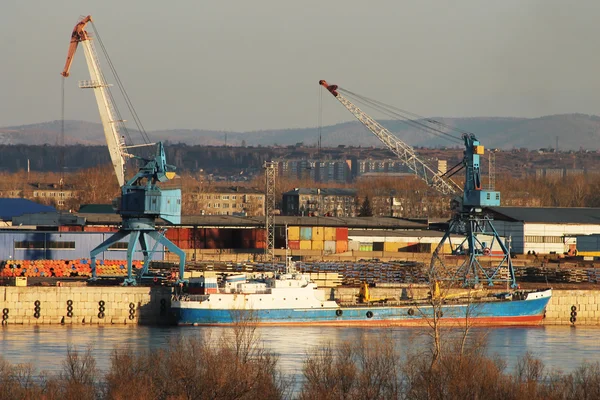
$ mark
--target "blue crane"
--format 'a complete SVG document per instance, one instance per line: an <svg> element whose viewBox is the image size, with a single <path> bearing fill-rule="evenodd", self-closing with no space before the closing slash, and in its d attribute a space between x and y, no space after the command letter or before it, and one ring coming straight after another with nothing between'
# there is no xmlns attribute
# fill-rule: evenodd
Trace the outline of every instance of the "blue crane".
<svg viewBox="0 0 600 400"><path fill-rule="evenodd" d="M500 192L483 187L480 164L480 158L484 153L484 148L473 134L465 131L460 131L460 138L447 132L455 129L435 120L421 117L415 114L357 94L321 80L319 84L326 89L417 176L443 195L452 196L451 207L453 212L448 228L433 254L429 268L430 277L437 281L459 281L465 286L474 286L483 282L491 286L503 282L513 287L517 287L510 251L509 241L500 237L493 225L492 215L485 208L500 205ZM420 158L414 149L394 135L386 128L368 115L346 97L351 97L364 105L378 109L391 117L401 119L412 127L430 132L442 137L459 140L464 144L464 153L462 161L445 173L441 173ZM453 255L465 255L463 262L454 268L447 266L444 260L443 252L445 244L449 244ZM482 264L480 257L492 256L492 249L500 248L502 254L495 254L494 265L487 267ZM464 168L465 174L462 187L450 178ZM451 243L454 235L463 238L457 243Z"/></svg>
<svg viewBox="0 0 600 400"><path fill-rule="evenodd" d="M156 220L159 218L171 224L179 224L181 219L181 190L160 188L159 183L164 183L175 176L175 167L166 163L165 151L162 142L155 143L156 149L153 157L144 158L130 154L127 150L135 147L155 145L151 143L135 146L126 146L124 138L119 134L119 127L123 122L113 102L111 92L102 72L91 36L85 29L88 23L93 23L90 15L78 21L72 33L66 62L61 76L69 77L72 63L78 44L83 47L90 75L90 80L79 82L80 88L92 88L95 94L111 160L121 191L120 198L115 202L123 223L119 230L90 252L92 280L97 280L96 265L96 257L116 243L129 236L127 251L127 276L124 281L124 285L136 285L139 280L148 273L149 262L157 251L158 245L162 244L179 258L179 275L177 283L184 283L185 253L156 229ZM139 159L143 164L133 178L126 180L125 165L128 159ZM133 256L138 243L144 256L143 268L134 275L132 264ZM124 93L126 101L138 126L142 127L133 109L128 96ZM148 237L153 240L153 247L148 249ZM124 92L124 88L115 73L120 88ZM101 41L96 31L96 40ZM143 128L139 130L145 135Z"/></svg>

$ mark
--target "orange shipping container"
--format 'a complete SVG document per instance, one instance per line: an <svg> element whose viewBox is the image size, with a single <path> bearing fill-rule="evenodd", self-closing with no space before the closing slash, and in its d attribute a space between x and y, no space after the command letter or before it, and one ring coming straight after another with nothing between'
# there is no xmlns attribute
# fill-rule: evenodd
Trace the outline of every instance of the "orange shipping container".
<svg viewBox="0 0 600 400"><path fill-rule="evenodd" d="M300 248L300 241L298 240L288 240L288 245L289 249L294 250L299 250Z"/></svg>
<svg viewBox="0 0 600 400"><path fill-rule="evenodd" d="M337 241L336 242L336 253L342 253L348 251L348 242L344 240L339 240Z"/></svg>

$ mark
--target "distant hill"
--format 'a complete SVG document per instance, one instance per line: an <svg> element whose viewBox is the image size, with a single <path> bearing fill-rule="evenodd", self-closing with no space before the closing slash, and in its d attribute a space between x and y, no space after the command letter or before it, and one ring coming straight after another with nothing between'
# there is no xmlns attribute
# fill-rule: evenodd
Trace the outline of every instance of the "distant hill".
<svg viewBox="0 0 600 400"><path fill-rule="evenodd" d="M486 147L507 149L514 148L522 148L535 149L555 146L557 136L559 140L559 148L565 150L577 150L581 148L595 150L600 148L600 117L581 114L564 114L532 118L513 118L491 117L465 118L434 118L445 124L461 130L475 133ZM194 129L179 129L154 131L148 132L151 140L160 140L191 145L223 145L227 139L227 145L238 146L244 141L249 146L291 145L300 142L311 144L318 142L318 128L305 128L303 129L286 129L240 132L229 132ZM61 143L61 120L35 124L0 128L0 144L55 145ZM342 144L351 144L355 146L380 146L380 142L358 122L346 122L321 128L322 146L336 146ZM99 123L69 120L65 122L65 144L104 145L103 129ZM427 147L452 146L452 142L436 137L398 121L384 121L380 122L397 135L400 139L413 146ZM134 130L130 130L130 135L135 141L141 136Z"/></svg>

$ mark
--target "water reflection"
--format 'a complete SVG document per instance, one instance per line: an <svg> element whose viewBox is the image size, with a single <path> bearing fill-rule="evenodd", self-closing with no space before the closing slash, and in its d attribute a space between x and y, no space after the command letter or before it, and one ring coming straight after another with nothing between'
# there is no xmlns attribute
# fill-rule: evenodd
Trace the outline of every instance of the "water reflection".
<svg viewBox="0 0 600 400"><path fill-rule="evenodd" d="M109 366L111 353L116 348L129 347L139 350L151 350L168 346L169 342L180 337L191 337L208 334L212 339L231 334L231 328L200 328L196 327L174 328L123 326L13 326L0 328L0 352L7 361L14 363L30 363L39 371L55 371L59 370L69 347L85 350L90 347L99 367L104 370ZM584 361L596 361L600 355L600 342L597 338L599 330L593 327L550 326L531 328L498 328L481 331L487 334L489 354L496 354L506 361L509 369L513 368L518 358L528 351L540 358L548 368L570 372ZM390 335L399 347L415 350L426 347L427 336L425 331L412 328L344 328L322 327L264 327L257 330L267 348L279 354L282 370L287 373L298 374L308 352L330 343L335 346L343 341L358 341L362 339L367 343L375 343L384 334Z"/></svg>

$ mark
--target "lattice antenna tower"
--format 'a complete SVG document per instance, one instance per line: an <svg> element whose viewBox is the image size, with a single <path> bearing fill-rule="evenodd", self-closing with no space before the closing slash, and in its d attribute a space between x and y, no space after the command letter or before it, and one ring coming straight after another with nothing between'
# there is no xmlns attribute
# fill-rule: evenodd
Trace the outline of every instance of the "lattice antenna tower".
<svg viewBox="0 0 600 400"><path fill-rule="evenodd" d="M491 190L495 190L495 179L496 161L495 154L492 150L488 154L488 177L489 185L488 189Z"/></svg>
<svg viewBox="0 0 600 400"><path fill-rule="evenodd" d="M265 172L265 185L266 189L265 204L265 225L267 240L265 252L266 259L269 261L274 261L275 255L274 256L275 244L275 234L274 215L275 207L276 169L276 163L272 161L268 162L265 162L264 166Z"/></svg>

